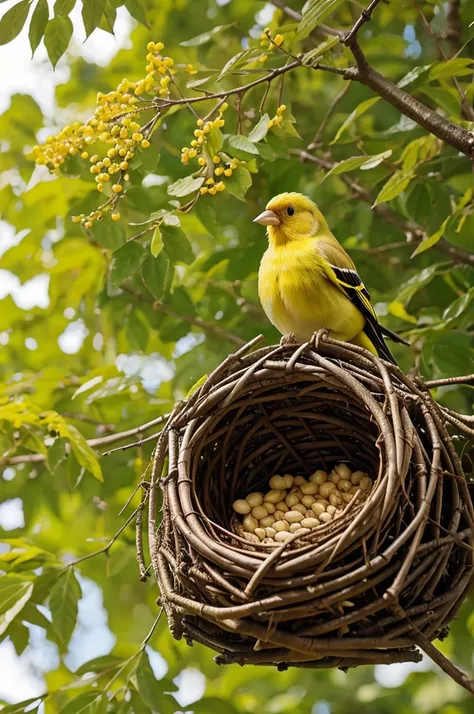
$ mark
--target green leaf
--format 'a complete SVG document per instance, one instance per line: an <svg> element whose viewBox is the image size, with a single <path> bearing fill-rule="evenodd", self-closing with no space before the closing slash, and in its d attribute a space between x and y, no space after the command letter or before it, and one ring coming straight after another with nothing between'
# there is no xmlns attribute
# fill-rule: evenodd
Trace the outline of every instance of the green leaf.
<svg viewBox="0 0 474 714"><path fill-rule="evenodd" d="M195 204L194 211L203 226L212 236L217 237L219 234L219 228L217 220L216 211L212 201L200 200Z"/></svg>
<svg viewBox="0 0 474 714"><path fill-rule="evenodd" d="M270 119L269 115L265 113L261 118L255 127L253 128L248 137L249 141L253 143L256 143L262 140L266 135L268 131L268 123Z"/></svg>
<svg viewBox="0 0 474 714"><path fill-rule="evenodd" d="M252 184L252 179L248 170L243 167L239 166L225 182L226 190L232 195L240 200L244 201L246 192Z"/></svg>
<svg viewBox="0 0 474 714"><path fill-rule="evenodd" d="M250 49L247 49L240 52L227 61L216 80L217 83L222 80L235 66L239 64L251 54L254 52Z"/></svg>
<svg viewBox="0 0 474 714"><path fill-rule="evenodd" d="M397 317L413 324L416 324L417 322L416 318L408 313L405 307L402 302L398 301L393 301L389 304L388 309L389 313Z"/></svg>
<svg viewBox="0 0 474 714"><path fill-rule="evenodd" d="M302 18L298 27L297 34L301 39L309 35L315 27L324 21L326 17L336 9L341 4L343 0L308 0L303 7L302 12Z"/></svg>
<svg viewBox="0 0 474 714"><path fill-rule="evenodd" d="M86 33L86 38L90 36L90 35L99 25L103 16L105 8L105 0L83 0L82 16Z"/></svg>
<svg viewBox="0 0 474 714"><path fill-rule="evenodd" d="M161 712L168 709L167 704L171 704L171 700L168 694L165 693L166 680L164 679L157 681L152 669L147 652L143 651L140 656L135 673L138 691L145 703L150 707L153 712ZM175 690L174 684L170 683L170 690Z"/></svg>
<svg viewBox="0 0 474 714"><path fill-rule="evenodd" d="M98 481L103 482L102 470L96 454L79 431L71 424L67 424L67 433L69 437L72 450L79 464L89 471Z"/></svg>
<svg viewBox="0 0 474 714"><path fill-rule="evenodd" d="M55 17L47 22L44 38L45 45L48 53L49 58L54 68L68 47L73 31L73 26L69 17Z"/></svg>
<svg viewBox="0 0 474 714"><path fill-rule="evenodd" d="M59 709L60 714L104 714L107 706L107 699L106 695L96 691L97 692L86 692L71 700L67 701L63 707Z"/></svg>
<svg viewBox="0 0 474 714"><path fill-rule="evenodd" d="M338 174L359 168L362 170L367 170L378 166L382 161L391 156L393 150L388 150L379 154L370 156L359 156L351 157L335 164L331 170L324 176L323 181L327 179L332 174Z"/></svg>
<svg viewBox="0 0 474 714"><path fill-rule="evenodd" d="M94 240L102 246L106 248L114 251L124 244L125 238L125 229L122 221L114 221L106 219L95 223L91 231Z"/></svg>
<svg viewBox="0 0 474 714"><path fill-rule="evenodd" d="M470 58L453 58L444 62L440 62L432 66L429 75L429 80L434 80L445 79L456 76L463 76L472 75L472 66L474 62L474 59Z"/></svg>
<svg viewBox="0 0 474 714"><path fill-rule="evenodd" d="M168 186L167 190L168 194L173 196L180 197L187 196L187 195L196 191L201 187L204 182L204 177L199 177L195 178L192 176L188 176L184 178L179 179L172 184Z"/></svg>
<svg viewBox="0 0 474 714"><path fill-rule="evenodd" d="M49 16L48 0L38 0L38 2L33 13L30 23L29 30L29 39L33 56L44 34L45 29Z"/></svg>
<svg viewBox="0 0 474 714"><path fill-rule="evenodd" d="M145 253L141 245L134 241L129 241L113 253L111 265L111 280L112 284L118 286L127 278L136 273L145 257Z"/></svg>
<svg viewBox="0 0 474 714"><path fill-rule="evenodd" d="M116 8L110 0L106 0L104 10L104 14L100 24L100 29L101 29L113 35L117 12Z"/></svg>
<svg viewBox="0 0 474 714"><path fill-rule="evenodd" d="M399 195L402 191L406 189L416 174L411 172L407 174L401 171L396 171L385 184L377 196L373 205L376 206L381 203L389 201Z"/></svg>
<svg viewBox="0 0 474 714"><path fill-rule="evenodd" d="M162 239L164 249L170 259L173 263L180 262L188 264L192 263L195 258L191 244L185 233L180 228L176 227L162 226Z"/></svg>
<svg viewBox="0 0 474 714"><path fill-rule="evenodd" d="M76 4L76 0L56 0L53 9L55 16L59 16L64 17L68 16Z"/></svg>
<svg viewBox="0 0 474 714"><path fill-rule="evenodd" d="M53 586L50 592L49 601L53 627L62 645L66 647L69 642L76 625L78 609L78 601L81 596L81 588L74 571L73 567L68 567Z"/></svg>
<svg viewBox="0 0 474 714"><path fill-rule="evenodd" d="M336 143L339 139L343 133L354 121L354 120L362 115L367 111L376 103L379 101L380 97L375 97L364 101L355 108L350 114L343 123L337 132L334 138L330 143L331 146Z"/></svg>
<svg viewBox="0 0 474 714"><path fill-rule="evenodd" d="M214 36L228 29L233 26L233 23L229 24L217 26L207 32L203 33L188 40L184 41L179 44L182 46L189 47L200 46L206 43Z"/></svg>
<svg viewBox="0 0 474 714"><path fill-rule="evenodd" d="M442 377L459 376L473 372L474 368L474 360L472 348L472 339L470 335L464 332L458 331L454 331L440 334L435 334L432 339L431 360Z"/></svg>
<svg viewBox="0 0 474 714"><path fill-rule="evenodd" d="M168 274L170 270L170 262L166 253L163 251L155 258L150 255L146 258L141 268L141 275L145 285L149 291L157 300L161 300L164 294L167 281Z"/></svg>
<svg viewBox="0 0 474 714"><path fill-rule="evenodd" d="M335 46L340 42L340 37L331 37L321 43L315 48L305 53L301 59L302 64L307 66L311 66L315 60L323 55Z"/></svg>
<svg viewBox="0 0 474 714"><path fill-rule="evenodd" d="M204 374L196 381L188 391L186 394L185 399L187 399L205 383L208 377L208 374Z"/></svg>
<svg viewBox="0 0 474 714"><path fill-rule="evenodd" d="M93 659L83 664L76 670L75 674L81 676L85 674L93 672L97 673L117 667L123 662L123 659L113 654L108 654Z"/></svg>
<svg viewBox="0 0 474 714"><path fill-rule="evenodd" d="M30 712L30 705L37 702L41 702L46 695L42 695L41 697L36 697L21 701L17 703L5 706L2 706L1 711L5 714L22 714L27 707Z"/></svg>
<svg viewBox="0 0 474 714"><path fill-rule="evenodd" d="M424 65L422 66L417 66L410 70L407 74L402 77L397 84L398 88L403 88L414 82L420 78L425 76L431 68L431 65Z"/></svg>
<svg viewBox="0 0 474 714"><path fill-rule="evenodd" d="M223 143L223 137L222 133L218 127L213 127L207 136L206 146L206 150L211 158L217 154L222 149Z"/></svg>
<svg viewBox="0 0 474 714"><path fill-rule="evenodd" d="M443 236L445 232L450 217L448 217L442 224L438 231L437 231L429 237L425 239L420 243L412 254L411 259L423 252L434 246Z"/></svg>
<svg viewBox="0 0 474 714"><path fill-rule="evenodd" d="M230 147L238 150L239 151L254 155L258 155L258 150L250 140L246 136L242 135L235 135L228 137L227 142Z"/></svg>
<svg viewBox="0 0 474 714"><path fill-rule="evenodd" d="M145 27L149 27L148 22L146 18L145 10L142 3L142 0L125 0L124 4L126 8L132 17Z"/></svg>
<svg viewBox="0 0 474 714"><path fill-rule="evenodd" d="M6 44L15 38L19 34L23 27L27 18L30 6L30 0L22 0L22 2L18 3L8 10L3 16L0 21L0 45Z"/></svg>
<svg viewBox="0 0 474 714"><path fill-rule="evenodd" d="M12 621L24 607L27 603L31 596L33 591L33 582L13 576L5 575L0 579L0 635L4 633Z"/></svg>
<svg viewBox="0 0 474 714"><path fill-rule="evenodd" d="M150 248L151 253L154 258L156 258L163 248L163 242L161 233L159 225L155 229L151 243Z"/></svg>

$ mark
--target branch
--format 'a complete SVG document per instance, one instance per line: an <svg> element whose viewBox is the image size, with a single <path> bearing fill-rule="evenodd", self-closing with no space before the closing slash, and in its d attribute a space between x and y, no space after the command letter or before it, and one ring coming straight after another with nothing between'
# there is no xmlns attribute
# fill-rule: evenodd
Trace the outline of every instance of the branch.
<svg viewBox="0 0 474 714"><path fill-rule="evenodd" d="M462 42L461 41L462 25L460 13L460 0L449 0L446 15L446 39L450 42L453 51L453 55L455 54L460 50Z"/></svg>
<svg viewBox="0 0 474 714"><path fill-rule="evenodd" d="M356 62L357 66L338 72L347 79L359 82L370 89L409 118L443 141L470 158L474 159L474 135L470 132L458 125L449 121L401 89L395 84L370 66L357 41L357 32L370 18L372 12L380 0L372 0L367 9L362 12L360 17L353 27L342 39L343 43L349 48ZM315 69L328 69L316 64Z"/></svg>
<svg viewBox="0 0 474 714"><path fill-rule="evenodd" d="M412 239L409 242L410 245L416 245L428 237L425 231L420 225L413 221L405 219L392 212L386 204L380 204L372 208L373 212L387 222L395 225ZM442 238L435 246L441 252L449 256L453 262L474 267L474 253L470 253L462 249L452 246ZM357 182L345 174L338 175L354 193L359 198L372 206L375 200L371 193ZM336 163L331 160L313 155L303 150L293 149L289 152L298 157L303 161L309 161L318 165L322 168L329 170L333 168Z"/></svg>
<svg viewBox="0 0 474 714"><path fill-rule="evenodd" d="M246 344L245 340L212 323L208 323L201 318L182 314L176 312L164 302L160 301L154 301L150 300L143 294L124 284L119 287L124 291L134 296L137 300L150 304L156 312L160 311L169 316L187 323L213 335L219 338L227 340L239 346Z"/></svg>
<svg viewBox="0 0 474 714"><path fill-rule="evenodd" d="M114 443L123 439L138 435L148 430L148 429L164 422L169 418L170 414L165 414L137 427L125 431L86 440L88 445L93 448L99 446ZM2 462L5 465L12 465L24 463L39 463L45 461L45 454L31 453L11 457Z"/></svg>

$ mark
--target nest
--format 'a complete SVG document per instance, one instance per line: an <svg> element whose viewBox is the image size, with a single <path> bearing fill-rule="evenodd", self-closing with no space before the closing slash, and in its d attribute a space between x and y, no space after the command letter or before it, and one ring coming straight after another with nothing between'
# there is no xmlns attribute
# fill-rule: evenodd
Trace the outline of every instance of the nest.
<svg viewBox="0 0 474 714"><path fill-rule="evenodd" d="M150 559L160 587L160 599L174 637L202 643L218 652L216 662L303 667L350 667L365 664L418 661L422 650L443 659L430 641L442 637L464 598L473 572L474 509L462 465L447 427L452 425L467 438L474 436L469 417L464 418L437 404L421 380L408 378L396 367L355 346L341 343L320 334L308 344L253 349L259 338L226 359L188 400L177 405L162 433L154 454L151 484L147 490ZM329 469L340 460L371 474L375 483L367 500L350 502L340 517L306 534L277 545L247 543L236 528L231 504L251 491L266 491L269 479L274 473L310 474L317 468ZM158 525L162 491L162 520Z"/></svg>

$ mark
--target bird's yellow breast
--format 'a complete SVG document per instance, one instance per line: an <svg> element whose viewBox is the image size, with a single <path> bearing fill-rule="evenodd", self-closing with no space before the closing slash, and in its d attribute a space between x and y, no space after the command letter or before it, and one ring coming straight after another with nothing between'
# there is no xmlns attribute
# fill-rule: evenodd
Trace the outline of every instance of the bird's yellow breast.
<svg viewBox="0 0 474 714"><path fill-rule="evenodd" d="M309 340L315 331L322 328L330 330L333 337L347 341L353 339L363 328L365 321L361 314L342 291L330 281L325 272L323 260L318 249L318 238L311 237L305 240L291 241L284 245L274 246L270 245L262 259L259 272L259 296L263 307L269 319L282 334L294 333L299 341Z"/></svg>

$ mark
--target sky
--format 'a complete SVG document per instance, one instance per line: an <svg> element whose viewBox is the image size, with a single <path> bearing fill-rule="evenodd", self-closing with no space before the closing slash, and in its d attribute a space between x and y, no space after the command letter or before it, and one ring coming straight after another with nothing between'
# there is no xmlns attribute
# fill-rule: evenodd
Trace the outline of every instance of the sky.
<svg viewBox="0 0 474 714"><path fill-rule="evenodd" d="M55 86L66 81L69 77L68 62L64 56L53 73L42 42L32 60L26 26L13 42L0 47L0 115L8 108L11 95L15 93L28 93L32 95L47 117L51 117L55 106L54 97ZM0 698L11 703L42 694L45 688L43 674L58 666L58 654L54 645L46 640L44 629L31 625L31 643L21 656L17 655L11 642L7 640L0 645ZM66 660L67 664L73 671L84 662L111 651L116 638L108 627L100 589L93 581L81 578L83 597L79 604L78 624L72 638ZM80 4L71 13L74 29L71 52L102 65L106 65L120 48L130 46L130 32L134 23L124 8L118 8L115 37L96 29L86 41L80 13ZM1 255L20 239L9 225L0 220L0 300L10 293L19 307L30 309L35 306L48 307L48 276L38 276L22 285L16 276L1 268ZM175 695L181 707L188 706L202 697L205 689L205 678L197 669L187 669L175 681L180 689ZM375 667L376 679L382 686L393 687L400 686L411 671L430 669L431 663L425 658L420 664L410 663ZM0 526L7 530L21 527L24 523L21 498L17 498L0 505ZM148 372L156 374L156 358L122 355L118 367L130 374L142 369L145 387ZM79 350L85 337L83 324L78 320L72 322L60 339L60 346L66 354L73 354ZM150 661L158 679L167 672L167 664L158 653L149 648ZM259 18L264 24L269 21L274 8L267 6L259 14ZM2 15L18 1L8 0L0 5ZM10 480L12 469L6 469L2 478ZM317 714L327 714L317 704ZM185 351L190 346L182 344L181 348ZM149 383L150 390L158 385ZM166 374L166 367L161 363L161 368ZM219 4L224 4L229 0L220 0ZM7 547L0 544L0 552Z"/></svg>

